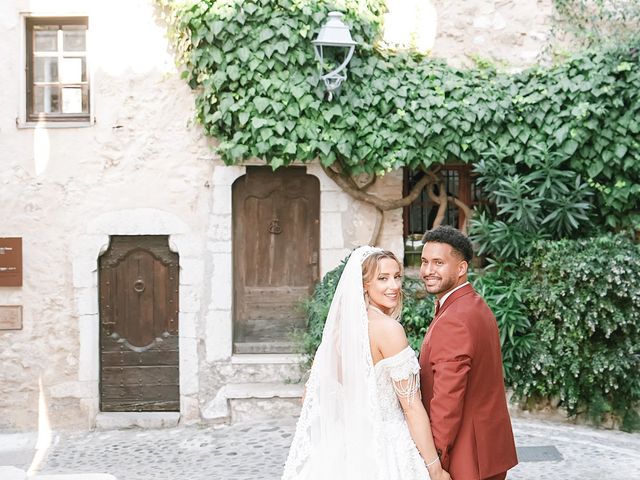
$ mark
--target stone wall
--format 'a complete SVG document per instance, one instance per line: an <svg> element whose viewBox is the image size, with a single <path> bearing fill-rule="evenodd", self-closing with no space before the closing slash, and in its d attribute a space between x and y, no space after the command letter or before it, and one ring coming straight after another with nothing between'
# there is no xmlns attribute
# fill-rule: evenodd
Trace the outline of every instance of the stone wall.
<svg viewBox="0 0 640 480"><path fill-rule="evenodd" d="M457 67L471 67L475 65L474 59L488 60L501 68L509 70L519 70L535 64L548 44L553 6L552 0L471 0L457 1L435 0L387 0L390 11L387 18L388 24L385 37L389 43L401 47L411 45L423 51L430 51L432 56L445 59L450 64Z"/></svg>

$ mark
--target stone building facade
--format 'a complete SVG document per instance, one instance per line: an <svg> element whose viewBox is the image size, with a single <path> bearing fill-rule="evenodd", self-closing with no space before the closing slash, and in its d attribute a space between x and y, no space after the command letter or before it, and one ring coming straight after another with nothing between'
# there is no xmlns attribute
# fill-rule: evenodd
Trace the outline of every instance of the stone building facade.
<svg viewBox="0 0 640 480"><path fill-rule="evenodd" d="M9 0L0 2L0 52L4 67L0 72L3 94L0 99L0 237L22 238L22 286L0 286L0 318L6 306L22 306L20 325L9 328L0 323L0 430L35 430L39 418L48 420L53 428L88 428L118 420L117 415L100 411L100 297L99 262L114 236L167 236L168 248L179 256L179 339L179 412L161 418L180 422L225 421L295 408L301 391L299 357L290 353L233 353L234 256L233 189L254 164L226 167L212 152L210 142L193 122L193 94L179 77L151 0L82 1L78 0ZM516 69L529 65L544 46L552 2L535 0L518 2L473 0L461 2L433 2L439 20L433 53L465 66L473 52L488 52ZM85 117L62 122L30 119L26 67L29 61L29 21L47 18L88 18L86 75L89 89L83 104L69 93L69 103L57 108L89 109ZM351 199L313 163L305 171L319 182L319 276L334 268L354 246L367 243L377 218L373 208ZM402 211L392 211L384 215L380 245L402 254ZM402 191L402 171L385 175L374 191L384 198L398 197ZM140 417L127 420L141 423Z"/></svg>

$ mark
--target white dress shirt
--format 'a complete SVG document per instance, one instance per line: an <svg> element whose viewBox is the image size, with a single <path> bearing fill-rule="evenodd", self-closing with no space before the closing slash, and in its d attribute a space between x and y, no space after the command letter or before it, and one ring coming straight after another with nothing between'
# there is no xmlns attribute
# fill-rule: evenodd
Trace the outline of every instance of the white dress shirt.
<svg viewBox="0 0 640 480"><path fill-rule="evenodd" d="M466 282L451 290L444 295L439 299L439 307L442 307L449 296L457 290L469 284L468 280Z"/></svg>

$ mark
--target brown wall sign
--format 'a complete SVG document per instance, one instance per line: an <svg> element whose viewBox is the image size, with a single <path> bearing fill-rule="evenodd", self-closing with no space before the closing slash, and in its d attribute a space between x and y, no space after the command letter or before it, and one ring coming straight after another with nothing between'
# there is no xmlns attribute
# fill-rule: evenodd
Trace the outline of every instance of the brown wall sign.
<svg viewBox="0 0 640 480"><path fill-rule="evenodd" d="M22 286L22 238L18 237L0 237L0 287L9 287Z"/></svg>
<svg viewBox="0 0 640 480"><path fill-rule="evenodd" d="M18 330L22 329L22 306L16 305L12 305L10 306L0 306L0 330Z"/></svg>

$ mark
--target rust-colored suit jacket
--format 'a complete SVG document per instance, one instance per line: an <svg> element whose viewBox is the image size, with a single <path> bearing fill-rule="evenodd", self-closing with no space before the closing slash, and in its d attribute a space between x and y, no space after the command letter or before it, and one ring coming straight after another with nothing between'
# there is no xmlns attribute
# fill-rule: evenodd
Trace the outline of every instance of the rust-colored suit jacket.
<svg viewBox="0 0 640 480"><path fill-rule="evenodd" d="M452 293L445 301L427 331L420 354L422 400L429 415L436 447L440 454L443 467L448 471L454 480L475 480L484 479L506 471L518 463L512 429L506 401L499 334L495 317L486 303L469 284Z"/></svg>

